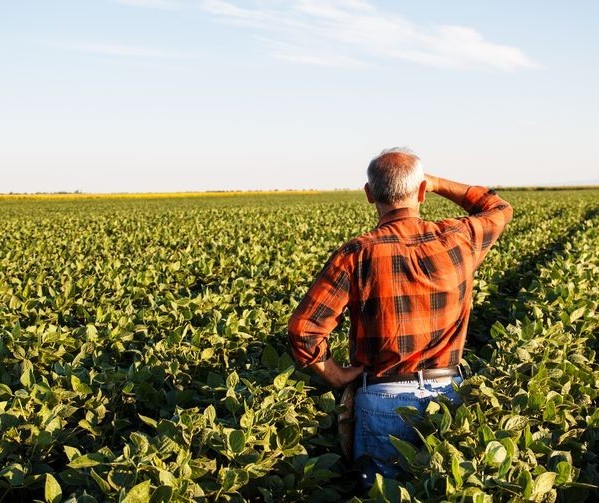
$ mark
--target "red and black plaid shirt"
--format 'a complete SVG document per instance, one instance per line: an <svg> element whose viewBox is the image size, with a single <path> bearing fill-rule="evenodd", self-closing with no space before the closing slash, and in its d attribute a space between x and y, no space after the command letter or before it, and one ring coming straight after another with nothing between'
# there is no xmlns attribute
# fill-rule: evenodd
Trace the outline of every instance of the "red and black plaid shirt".
<svg viewBox="0 0 599 503"><path fill-rule="evenodd" d="M352 365L364 364L368 372L379 376L410 372L427 368L442 368L459 364L463 350L471 307L473 275L492 245L498 238L512 217L512 206L485 187L470 187L462 204L470 216L431 222L420 219L417 210L406 208L396 209L384 215L375 229L348 242L332 255L289 320L289 336L293 355L298 363L304 366L330 358L327 337L337 325L343 312L347 307L350 317L350 353Z"/></svg>

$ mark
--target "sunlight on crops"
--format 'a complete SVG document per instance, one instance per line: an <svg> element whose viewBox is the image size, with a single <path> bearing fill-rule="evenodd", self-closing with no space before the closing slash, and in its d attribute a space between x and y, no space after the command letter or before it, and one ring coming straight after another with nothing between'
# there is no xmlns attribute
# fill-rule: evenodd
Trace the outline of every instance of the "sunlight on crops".
<svg viewBox="0 0 599 503"><path fill-rule="evenodd" d="M136 194L0 195L1 230L0 237L0 487L5 501L125 501L363 501L556 501L592 501L599 497L596 486L599 469L599 372L596 355L599 321L599 190L575 191L501 191L515 208L515 218L477 274L465 364L474 373L460 389L465 403L457 409L437 404L417 426L424 439L422 446L398 445L398 461L407 473L400 481L379 480L369 495L356 492L356 473L342 456L336 430L337 397L323 383L294 366L287 349L286 321L331 252L346 240L376 226L376 214L360 191L317 192ZM439 197L429 197L421 211L427 219L456 216L457 208ZM346 319L331 335L332 352L341 361L347 361Z"/></svg>

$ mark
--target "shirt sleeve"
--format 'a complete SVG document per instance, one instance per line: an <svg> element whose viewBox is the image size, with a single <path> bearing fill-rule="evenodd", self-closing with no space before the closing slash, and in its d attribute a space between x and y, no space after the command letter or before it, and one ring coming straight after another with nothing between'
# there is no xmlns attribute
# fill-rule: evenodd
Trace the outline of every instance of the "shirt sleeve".
<svg viewBox="0 0 599 503"><path fill-rule="evenodd" d="M290 345L294 359L302 366L324 361L330 357L329 343L327 339L330 333L338 324L342 314L349 301L349 294L350 288L349 275L343 266L343 257L341 252L337 251L330 258L290 318L288 325L288 333Z"/></svg>
<svg viewBox="0 0 599 503"><path fill-rule="evenodd" d="M464 219L469 228L475 259L475 265L478 267L492 246L497 240L508 224L511 220L513 215L513 210L510 204L501 198L492 190L479 186L474 186L469 188L465 196L463 206L470 215Z"/></svg>

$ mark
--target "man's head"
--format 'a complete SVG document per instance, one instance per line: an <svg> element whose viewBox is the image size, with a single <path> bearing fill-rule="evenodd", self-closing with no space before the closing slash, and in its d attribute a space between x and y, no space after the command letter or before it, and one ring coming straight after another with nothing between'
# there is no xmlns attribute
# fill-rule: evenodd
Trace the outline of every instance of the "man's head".
<svg viewBox="0 0 599 503"><path fill-rule="evenodd" d="M419 158L407 148L393 148L384 151L370 162L367 172L368 182L366 191L372 202L387 205L393 205L414 200L421 202L420 194L424 195L424 188L422 184L425 179L424 172Z"/></svg>

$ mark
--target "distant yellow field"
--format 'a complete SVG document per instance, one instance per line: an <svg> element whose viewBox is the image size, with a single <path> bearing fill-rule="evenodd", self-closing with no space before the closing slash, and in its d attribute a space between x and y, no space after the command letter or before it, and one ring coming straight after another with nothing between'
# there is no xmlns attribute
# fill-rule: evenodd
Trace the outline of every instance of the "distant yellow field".
<svg viewBox="0 0 599 503"><path fill-rule="evenodd" d="M199 197L211 197L259 195L282 194L318 194L330 191L308 190L274 190L270 191L221 191L199 192L171 192L149 193L54 193L32 194L0 194L0 199L62 200L93 199L111 199L116 198L121 199L125 198L132 199L178 198Z"/></svg>

